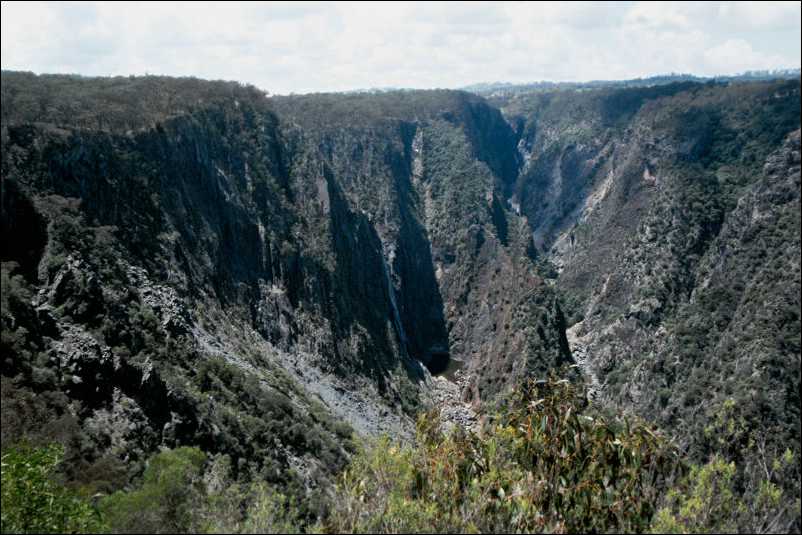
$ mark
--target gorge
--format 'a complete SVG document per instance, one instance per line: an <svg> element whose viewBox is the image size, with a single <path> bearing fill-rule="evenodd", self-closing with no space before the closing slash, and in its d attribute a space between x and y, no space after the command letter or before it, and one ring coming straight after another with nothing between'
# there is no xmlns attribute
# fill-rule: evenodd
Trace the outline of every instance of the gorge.
<svg viewBox="0 0 802 535"><path fill-rule="evenodd" d="M651 86L477 94L450 90L272 96L240 83L161 77L89 78L2 71L2 438L4 447L21 439L66 445L66 477L97 492L113 492L140 475L148 457L160 449L194 445L209 455L228 455L234 479L260 479L307 497L334 481L360 442L384 435L411 442L416 415L447 400L457 426L471 426L527 381L560 369L571 381L592 383L592 403L651 422L664 430L688 456L702 463L718 453L742 463L756 462L756 440L769 464L787 450L800 456L800 79L717 83L677 82ZM741 427L725 438L710 427L724 415Z"/></svg>

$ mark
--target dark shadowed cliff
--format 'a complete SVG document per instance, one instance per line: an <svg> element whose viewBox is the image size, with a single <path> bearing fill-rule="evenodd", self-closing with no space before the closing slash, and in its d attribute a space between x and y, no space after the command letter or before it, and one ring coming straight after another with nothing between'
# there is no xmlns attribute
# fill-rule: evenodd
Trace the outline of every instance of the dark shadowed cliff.
<svg viewBox="0 0 802 535"><path fill-rule="evenodd" d="M523 385L559 369L589 384L592 404L641 417L663 428L690 459L706 463L715 453L737 462L743 478L784 455L800 455L800 81L678 83L647 87L519 92L487 98L460 91L418 91L273 97L238 83L152 77L100 79L2 72L2 438L4 446L23 440L66 444L66 478L94 493L128 486L158 449L192 445L229 462L235 480L267 482L305 500L306 514L314 518L330 486L364 438L383 433L410 441L416 414L442 402L478 427L476 415L504 403ZM783 490L798 501L799 484Z"/></svg>

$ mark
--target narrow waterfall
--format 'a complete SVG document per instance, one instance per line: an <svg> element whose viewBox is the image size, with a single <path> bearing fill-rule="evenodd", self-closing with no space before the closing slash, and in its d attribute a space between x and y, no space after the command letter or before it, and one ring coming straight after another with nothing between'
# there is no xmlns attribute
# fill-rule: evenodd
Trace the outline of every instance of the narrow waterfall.
<svg viewBox="0 0 802 535"><path fill-rule="evenodd" d="M388 264L385 255L382 255L383 269L388 288L389 298L391 305L394 324L401 343L402 349L406 354L407 351L407 338L401 319L396 300L395 291L392 281ZM390 258L394 257L394 251L390 251Z"/></svg>

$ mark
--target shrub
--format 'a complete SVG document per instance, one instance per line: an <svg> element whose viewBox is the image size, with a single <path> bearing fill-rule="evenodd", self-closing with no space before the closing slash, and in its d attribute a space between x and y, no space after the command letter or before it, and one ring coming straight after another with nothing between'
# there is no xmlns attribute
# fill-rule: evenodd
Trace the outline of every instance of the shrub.
<svg viewBox="0 0 802 535"><path fill-rule="evenodd" d="M248 509L245 521L242 527L241 533L281 533L286 534L299 533L304 521L293 500L264 484L255 484L251 491L253 498L252 504Z"/></svg>
<svg viewBox="0 0 802 535"><path fill-rule="evenodd" d="M772 468L766 471L766 478L748 478L745 489L741 488L737 467L733 461L728 462L718 455L702 466L693 466L687 477L675 488L668 491L663 500L664 505L655 516L652 533L766 533L795 532L794 525L798 520L799 502L786 499L781 487L783 472L793 471L794 456L789 449L782 456L774 460ZM778 479L780 484L776 484L771 479Z"/></svg>
<svg viewBox="0 0 802 535"><path fill-rule="evenodd" d="M643 424L617 421L582 413L583 398L568 381L552 379L522 387L509 405L481 435L459 431L445 436L435 414L420 418L416 446L395 446L386 437L360 453L343 476L334 496L331 513L322 527L330 532L422 532L643 531L649 527L660 490L679 465L674 448Z"/></svg>
<svg viewBox="0 0 802 535"><path fill-rule="evenodd" d="M10 448L2 454L2 519L0 523L0 532L5 533L49 533L100 532L105 528L97 510L55 480L56 469L63 458L64 450L60 445L51 445L37 448L25 445Z"/></svg>
<svg viewBox="0 0 802 535"><path fill-rule="evenodd" d="M127 492L119 491L103 499L100 507L114 532L131 533L172 533L197 531L196 523L199 518L197 512L203 504L204 492L202 481L202 470L207 456L197 448L181 447L174 450L166 450L151 458L144 473L142 485L139 489Z"/></svg>

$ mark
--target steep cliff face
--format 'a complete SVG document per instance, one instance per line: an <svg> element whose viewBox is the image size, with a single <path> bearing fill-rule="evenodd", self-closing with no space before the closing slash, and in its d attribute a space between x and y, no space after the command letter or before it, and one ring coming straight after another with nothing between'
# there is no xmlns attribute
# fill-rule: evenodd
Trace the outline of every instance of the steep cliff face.
<svg viewBox="0 0 802 535"><path fill-rule="evenodd" d="M733 404L749 431L738 440L765 436L776 447L791 443L798 452L799 332L799 238L797 170L798 134L788 134L799 127L799 81L726 85L676 84L662 87L581 93L533 94L498 100L510 122L517 125L524 164L510 202L526 217L536 242L555 266L555 282L567 304L573 353L585 369L597 396L624 409L633 410L673 431L698 455L729 448L710 437L711 423Z"/></svg>
<svg viewBox="0 0 802 535"><path fill-rule="evenodd" d="M418 188L424 201L425 215L430 234L435 272L444 300L452 357L470 377L465 396L469 400L488 399L529 375L543 372L570 361L561 312L552 292L537 272L532 254L531 239L524 221L504 207L504 188L510 184L481 162L471 162L469 152L458 147L464 146L464 134L445 123L437 122L422 130L421 173Z"/></svg>
<svg viewBox="0 0 802 535"><path fill-rule="evenodd" d="M462 366L468 375L463 396L477 404L492 400L524 376L552 368L570 359L557 297L537 274L525 222L504 208L504 199L517 174L515 135L498 111L479 98L461 92L420 92L373 96L320 96L268 99L254 89L232 84L158 78L93 80L3 72L3 441L27 436L70 443L71 477L95 480L92 472L107 471L110 488L121 485L156 447L195 444L210 452L230 455L239 473L312 489L342 466L352 444L348 424L361 434L408 435L416 410L429 399L429 375Z"/></svg>
<svg viewBox="0 0 802 535"><path fill-rule="evenodd" d="M523 221L504 206L504 200L515 179L518 165L514 133L499 112L478 98L458 92L439 91L369 96L320 95L273 99L280 118L302 131L306 150L302 162L322 160L344 191L354 211L364 212L380 236L406 350L436 373L461 367L470 377L463 396L472 401L488 401L529 373L542 372L570 360L561 312L553 294L536 272L529 235Z"/></svg>
<svg viewBox="0 0 802 535"><path fill-rule="evenodd" d="M456 90L266 98L260 91L239 84L159 77L94 79L3 72L2 93L2 435L4 444L26 437L69 443L70 478L116 489L141 470L144 459L159 447L189 444L230 456L239 478L260 477L309 494L319 487L349 459L352 434L408 436L418 409L446 399L455 421L476 426L475 410L494 402L525 379L575 361L580 365L597 400L663 424L697 458L717 451L754 460L753 446L799 450L800 267L799 136L799 81L724 85L686 83L647 88L522 93L488 100ZM731 431L715 427L729 419L739 423Z"/></svg>
<svg viewBox="0 0 802 535"><path fill-rule="evenodd" d="M260 473L288 485L303 482L308 488L342 466L351 443L347 421L362 433L407 433L425 372L399 348L391 316L392 298L383 271L382 243L364 215L352 210L326 168L311 176L297 174L291 139L286 139L263 94L231 84L184 88L170 80L154 79L152 87L139 87L136 99L122 99L123 108L167 91L181 109L168 109L140 126L134 109L115 110L133 122L99 127L79 114L48 122L67 102L54 98L34 121L27 121L24 98L37 94L18 90L29 78L3 73L3 439L13 441L28 434L73 443L70 465L80 479L83 467L114 466L135 472L158 445L197 444L210 452L229 454L244 475ZM115 95L113 86L95 100L97 119L115 117L106 110ZM65 80L45 77L37 81L49 96ZM303 195L308 184L320 189L312 199ZM125 476L115 473L112 484L119 485Z"/></svg>

